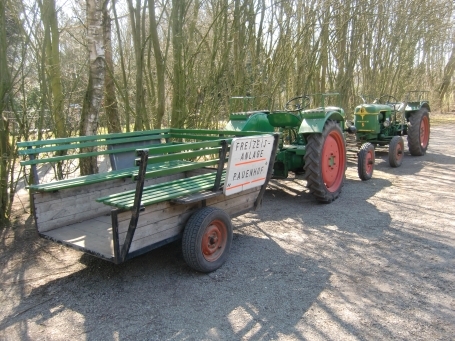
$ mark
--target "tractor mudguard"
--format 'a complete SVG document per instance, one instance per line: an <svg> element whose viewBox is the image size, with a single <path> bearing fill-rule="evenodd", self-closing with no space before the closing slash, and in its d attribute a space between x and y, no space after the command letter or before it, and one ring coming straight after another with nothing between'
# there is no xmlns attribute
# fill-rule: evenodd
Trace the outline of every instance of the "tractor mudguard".
<svg viewBox="0 0 455 341"><path fill-rule="evenodd" d="M333 111L331 112L327 112L324 118L319 117L313 118L304 117L299 129L299 134L318 133L322 133L324 127L327 120L331 120L341 122L341 127L344 127L344 120L345 122L344 112Z"/></svg>
<svg viewBox="0 0 455 341"><path fill-rule="evenodd" d="M239 131L251 131L270 132L274 132L274 127L270 125L267 117L268 111L262 111L258 112L252 112L238 113L234 113L230 115L230 120L225 127L224 130Z"/></svg>
<svg viewBox="0 0 455 341"><path fill-rule="evenodd" d="M431 112L429 104L429 102L425 101L423 102L408 102L406 107L405 110L407 112L412 112L420 110L421 108L425 108L429 111L427 112Z"/></svg>

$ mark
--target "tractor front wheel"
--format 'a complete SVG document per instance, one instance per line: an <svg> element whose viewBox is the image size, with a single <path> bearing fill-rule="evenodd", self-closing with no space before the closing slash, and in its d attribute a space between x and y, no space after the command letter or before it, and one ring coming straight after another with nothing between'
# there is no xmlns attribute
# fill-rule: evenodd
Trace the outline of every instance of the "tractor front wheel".
<svg viewBox="0 0 455 341"><path fill-rule="evenodd" d="M400 136L394 136L391 141L389 145L389 154L388 152L390 166L395 168L401 166L404 154L404 145L403 138Z"/></svg>
<svg viewBox="0 0 455 341"><path fill-rule="evenodd" d="M319 202L329 203L336 199L340 194L344 182L346 167L346 147L343 133L338 123L334 121L328 120L324 127L322 133L309 135L307 139L306 153L304 157L305 164L304 166L305 176L309 190L316 198Z"/></svg>
<svg viewBox="0 0 455 341"><path fill-rule="evenodd" d="M425 108L421 108L418 112L411 115L409 119L409 123L407 131L408 148L411 155L416 156L423 156L426 152L429 143L430 135L430 122L428 110Z"/></svg>
<svg viewBox="0 0 455 341"><path fill-rule="evenodd" d="M218 269L227 259L230 250L233 234L232 224L229 215L224 211L220 209L212 207L204 207L193 214L188 221L183 232L182 245L184 259L189 266L198 271L207 273Z"/></svg>
<svg viewBox="0 0 455 341"><path fill-rule="evenodd" d="M365 181L371 179L373 173L375 161L375 153L374 144L367 142L362 145L358 154L358 173L360 180Z"/></svg>

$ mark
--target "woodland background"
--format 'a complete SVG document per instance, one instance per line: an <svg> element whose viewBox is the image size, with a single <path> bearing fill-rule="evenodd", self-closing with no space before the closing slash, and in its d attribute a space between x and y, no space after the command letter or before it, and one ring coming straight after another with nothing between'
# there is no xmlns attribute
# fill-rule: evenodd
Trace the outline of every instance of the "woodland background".
<svg viewBox="0 0 455 341"><path fill-rule="evenodd" d="M19 140L26 140L168 127L221 128L229 115L229 98L233 96L268 96L271 108L281 108L288 99L301 94L336 92L341 94L341 105L349 116L355 106L361 103L360 93L376 97L389 93L401 101L410 90L428 90L432 111L449 112L454 109L455 31L455 2L445 0L360 0L346 1L324 0L52 0L1 0L0 5L0 152L0 220L5 223L9 219L17 179L13 175L18 159L14 144Z"/></svg>

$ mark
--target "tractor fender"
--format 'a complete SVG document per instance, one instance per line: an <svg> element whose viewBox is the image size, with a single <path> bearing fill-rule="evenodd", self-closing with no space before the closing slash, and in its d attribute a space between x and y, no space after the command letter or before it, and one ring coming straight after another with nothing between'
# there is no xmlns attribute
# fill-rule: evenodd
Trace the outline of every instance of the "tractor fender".
<svg viewBox="0 0 455 341"><path fill-rule="evenodd" d="M409 105L406 107L405 116L407 121L409 122L410 116L415 113L417 113L420 109L424 108L427 109L428 112L431 112L431 110L428 102L424 101L426 102L422 102L420 105L410 106Z"/></svg>
<svg viewBox="0 0 455 341"><path fill-rule="evenodd" d="M430 105L429 107L429 102L425 101L419 103L417 102L408 103L405 109L406 112L414 112L420 110L421 108L425 108L429 111L427 112L431 112Z"/></svg>
<svg viewBox="0 0 455 341"><path fill-rule="evenodd" d="M431 110L428 102L423 102L421 106L423 108L425 108L429 111L427 112L431 112Z"/></svg>
<svg viewBox="0 0 455 341"><path fill-rule="evenodd" d="M230 114L230 120L225 127L224 130L241 131L253 131L270 132L274 132L274 127L270 125L267 117L268 113L267 111L255 111L257 112L236 113Z"/></svg>
<svg viewBox="0 0 455 341"><path fill-rule="evenodd" d="M343 130L345 118L343 114L345 112L341 112L333 111L335 112L330 112L323 118L304 118L300 126L299 131L300 134L317 133L322 133L324 127L326 122L330 120L336 121L340 123Z"/></svg>

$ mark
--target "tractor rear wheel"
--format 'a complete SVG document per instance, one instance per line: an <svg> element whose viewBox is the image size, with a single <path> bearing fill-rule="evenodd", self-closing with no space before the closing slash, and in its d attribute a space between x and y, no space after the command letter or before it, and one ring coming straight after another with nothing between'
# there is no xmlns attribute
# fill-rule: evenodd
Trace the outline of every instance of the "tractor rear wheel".
<svg viewBox="0 0 455 341"><path fill-rule="evenodd" d="M375 150L373 144L367 142L362 145L358 154L358 174L360 179L364 181L371 179L373 173L375 161Z"/></svg>
<svg viewBox="0 0 455 341"><path fill-rule="evenodd" d="M430 122L428 110L425 108L421 108L418 112L411 115L409 119L409 123L407 131L408 148L411 155L416 156L423 156L426 152L427 148L429 144L430 134Z"/></svg>
<svg viewBox="0 0 455 341"><path fill-rule="evenodd" d="M224 211L218 208L210 207L204 207L197 211L191 216L186 225L183 233L182 244L183 255L186 262L189 266L198 271L207 273L218 269L227 259L232 242L233 232L231 221L229 215Z"/></svg>
<svg viewBox="0 0 455 341"><path fill-rule="evenodd" d="M322 133L314 134L309 135L307 139L306 153L304 157L305 164L304 166L305 176L309 190L316 198L319 202L329 203L336 199L340 194L344 182L346 167L346 147L343 133L338 123L330 120L325 123Z"/></svg>
<svg viewBox="0 0 455 341"><path fill-rule="evenodd" d="M389 154L388 152L390 166L395 168L401 166L404 154L404 142L402 137L400 136L394 136L391 141L389 145Z"/></svg>

